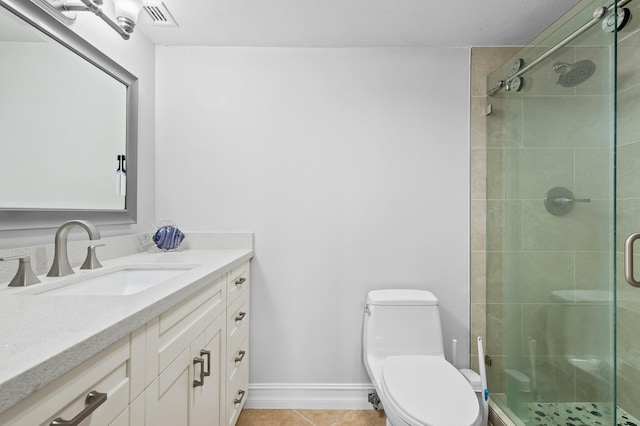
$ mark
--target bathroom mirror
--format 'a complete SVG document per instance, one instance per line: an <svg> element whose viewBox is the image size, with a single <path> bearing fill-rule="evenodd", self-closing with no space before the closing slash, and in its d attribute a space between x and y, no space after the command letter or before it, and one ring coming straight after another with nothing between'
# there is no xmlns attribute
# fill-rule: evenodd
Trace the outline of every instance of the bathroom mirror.
<svg viewBox="0 0 640 426"><path fill-rule="evenodd" d="M137 109L138 79L30 0L0 0L0 143L3 161L0 171L0 230L54 227L69 219L87 219L98 224L136 223ZM125 156L124 164L117 160ZM122 168L122 164L126 170L126 180Z"/></svg>

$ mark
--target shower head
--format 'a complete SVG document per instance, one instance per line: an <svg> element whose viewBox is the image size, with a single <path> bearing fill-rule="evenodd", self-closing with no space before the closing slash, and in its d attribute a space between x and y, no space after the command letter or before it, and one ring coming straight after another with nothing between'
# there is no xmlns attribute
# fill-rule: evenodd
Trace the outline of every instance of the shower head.
<svg viewBox="0 0 640 426"><path fill-rule="evenodd" d="M553 67L554 71L561 74L557 83L564 87L570 88L578 85L582 83L592 76L595 72L597 66L589 59L579 61L573 64L561 63L555 63Z"/></svg>

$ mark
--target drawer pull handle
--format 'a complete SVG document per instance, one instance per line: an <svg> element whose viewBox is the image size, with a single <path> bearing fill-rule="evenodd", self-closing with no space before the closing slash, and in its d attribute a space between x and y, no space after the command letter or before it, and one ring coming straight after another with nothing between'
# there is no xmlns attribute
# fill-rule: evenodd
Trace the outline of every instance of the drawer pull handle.
<svg viewBox="0 0 640 426"><path fill-rule="evenodd" d="M245 318L246 314L246 312L239 312L239 314L235 317L235 321L241 321Z"/></svg>
<svg viewBox="0 0 640 426"><path fill-rule="evenodd" d="M85 400L86 407L71 420L65 420L59 417L53 420L50 424L50 426L76 426L80 424L83 420L89 416L102 404L107 400L107 393L101 393L94 390L88 393Z"/></svg>
<svg viewBox="0 0 640 426"><path fill-rule="evenodd" d="M206 366L207 366L206 370L203 375L204 376L206 377L211 375L211 366L210 362L211 356L211 352L203 349L203 350L200 351L200 355L202 356L206 356L207 358Z"/></svg>
<svg viewBox="0 0 640 426"><path fill-rule="evenodd" d="M234 404L240 404L242 401L246 393L246 391L244 390L239 390L238 392L239 398L234 399Z"/></svg>
<svg viewBox="0 0 640 426"><path fill-rule="evenodd" d="M244 277L242 277L235 280L234 284L237 286L239 286L246 282L246 278Z"/></svg>
<svg viewBox="0 0 640 426"><path fill-rule="evenodd" d="M204 359L199 357L194 357L193 363L194 367L194 373L195 371L195 367L196 363L201 365L200 372L200 380L194 379L193 381L193 385L194 389L196 387L203 386L204 382Z"/></svg>
<svg viewBox="0 0 640 426"><path fill-rule="evenodd" d="M236 362L241 362L245 356L247 351L241 350L238 351L238 356L233 360Z"/></svg>

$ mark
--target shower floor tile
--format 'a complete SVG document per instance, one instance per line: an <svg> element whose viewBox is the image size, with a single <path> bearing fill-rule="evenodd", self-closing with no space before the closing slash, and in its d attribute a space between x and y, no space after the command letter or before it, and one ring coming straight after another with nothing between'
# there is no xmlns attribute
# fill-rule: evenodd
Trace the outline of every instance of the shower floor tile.
<svg viewBox="0 0 640 426"><path fill-rule="evenodd" d="M612 411L611 407L607 405L587 402L583 403L576 402L574 403L536 403L528 404L527 410L529 414L529 420L524 422L529 426L585 426L600 425L607 426L611 425ZM633 417L622 410L618 408L616 426L640 426L640 422Z"/></svg>

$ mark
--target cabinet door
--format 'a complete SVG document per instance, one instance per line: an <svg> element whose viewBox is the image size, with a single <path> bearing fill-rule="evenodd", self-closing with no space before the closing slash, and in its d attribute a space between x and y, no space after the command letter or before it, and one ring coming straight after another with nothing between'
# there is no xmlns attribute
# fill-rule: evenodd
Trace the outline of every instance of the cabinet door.
<svg viewBox="0 0 640 426"><path fill-rule="evenodd" d="M148 384L163 372L195 340L224 310L224 303L226 292L224 277L221 277L209 286L165 312L147 324L146 341L147 352L146 375Z"/></svg>
<svg viewBox="0 0 640 426"><path fill-rule="evenodd" d="M190 390L192 386L192 363L190 347L186 347L178 356L151 384L145 392L146 426L187 426L189 417L189 404Z"/></svg>
<svg viewBox="0 0 640 426"><path fill-rule="evenodd" d="M220 316L191 346L191 359L202 359L195 366L194 370L195 380L202 384L192 388L190 419L189 426L222 426L223 420L221 398L224 393L224 355L222 351L224 346L224 316Z"/></svg>
<svg viewBox="0 0 640 426"><path fill-rule="evenodd" d="M146 425L151 426L220 426L222 417L220 404L220 398L223 393L222 383L223 373L223 357L221 352L224 347L224 316L220 316L199 335L180 354L159 376L157 380L150 385L146 392Z"/></svg>

